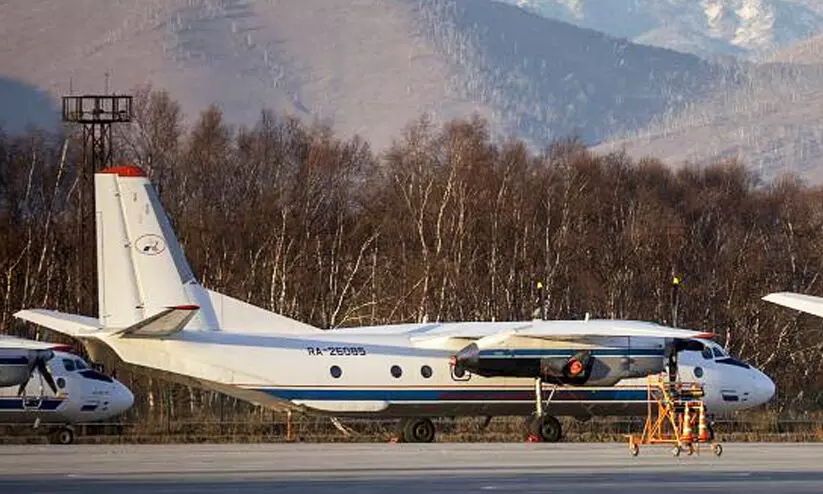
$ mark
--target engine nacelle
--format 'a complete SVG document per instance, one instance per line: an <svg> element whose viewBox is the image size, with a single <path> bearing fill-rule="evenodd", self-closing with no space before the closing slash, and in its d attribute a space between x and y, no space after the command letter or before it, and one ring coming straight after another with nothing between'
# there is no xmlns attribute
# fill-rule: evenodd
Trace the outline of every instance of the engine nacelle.
<svg viewBox="0 0 823 494"><path fill-rule="evenodd" d="M0 364L0 387L15 386L25 383L28 381L30 373L27 363L22 365L12 364Z"/></svg>
<svg viewBox="0 0 823 494"><path fill-rule="evenodd" d="M51 350L4 350L0 352L0 387L17 386L27 383L30 377L32 371L38 359L47 361L54 355Z"/></svg>
<svg viewBox="0 0 823 494"><path fill-rule="evenodd" d="M569 356L525 358L515 356L504 350L494 352L490 355L483 355L476 344L472 342L453 357L452 362L454 367L485 377L540 378L549 383L569 385L610 386L623 379L648 376L662 372L665 367L666 359L662 356L634 358L628 355L624 356L615 356L611 355L606 358L596 357L597 350L580 350Z"/></svg>

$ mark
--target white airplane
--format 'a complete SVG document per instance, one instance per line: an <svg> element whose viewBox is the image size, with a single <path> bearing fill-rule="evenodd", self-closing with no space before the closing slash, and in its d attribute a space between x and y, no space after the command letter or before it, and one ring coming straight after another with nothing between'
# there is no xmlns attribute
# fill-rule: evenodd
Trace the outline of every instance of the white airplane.
<svg viewBox="0 0 823 494"><path fill-rule="evenodd" d="M104 420L122 413L130 408L133 403L133 395L127 387L114 379L90 368L83 359L66 351L68 347L64 345L0 336L0 423L31 423L37 426L46 424L51 431L50 438L55 443L70 444L75 440L74 424Z"/></svg>
<svg viewBox="0 0 823 494"><path fill-rule="evenodd" d="M520 415L536 412L530 428L545 441L557 441L562 433L554 415L590 416L646 413L646 377L670 368L676 373L679 353L681 379L695 379L707 386L706 404L714 414L757 405L769 400L775 390L771 380L756 369L728 357L702 332L674 329L650 323L612 320L430 323L385 325L325 331L201 287L190 269L153 187L140 168L122 165L95 174L99 297L99 319L45 310L23 310L15 316L82 340L93 359L108 348L125 362L166 372L186 382L272 408L290 407L333 416L401 417L401 439L411 442L431 442L436 432L430 417Z"/></svg>

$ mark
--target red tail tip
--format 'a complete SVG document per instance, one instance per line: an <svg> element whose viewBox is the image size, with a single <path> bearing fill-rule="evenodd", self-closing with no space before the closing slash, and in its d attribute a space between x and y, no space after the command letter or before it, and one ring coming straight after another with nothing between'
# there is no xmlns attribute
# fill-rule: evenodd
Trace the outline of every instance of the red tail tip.
<svg viewBox="0 0 823 494"><path fill-rule="evenodd" d="M146 175L141 168L131 165L121 165L123 166L118 166L107 168L98 172L104 174L115 174L121 177L146 177Z"/></svg>
<svg viewBox="0 0 823 494"><path fill-rule="evenodd" d="M167 308L178 310L195 310L199 309L199 305L179 305L177 306L173 306Z"/></svg>

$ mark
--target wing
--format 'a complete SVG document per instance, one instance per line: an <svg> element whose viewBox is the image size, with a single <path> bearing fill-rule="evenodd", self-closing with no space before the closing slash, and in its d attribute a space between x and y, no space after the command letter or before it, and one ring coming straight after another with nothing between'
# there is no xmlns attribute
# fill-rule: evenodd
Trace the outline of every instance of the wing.
<svg viewBox="0 0 823 494"><path fill-rule="evenodd" d="M807 313L823 318L823 298L809 295L789 292L776 292L763 297L763 300L779 305Z"/></svg>
<svg viewBox="0 0 823 494"><path fill-rule="evenodd" d="M599 339L613 337L639 337L685 339L699 338L710 339L713 333L673 328L647 322L615 320L557 321L539 321L512 323L447 323L435 326L431 326L409 331L411 341L421 346L432 347L445 347L457 341L475 341L480 348L498 345L514 336L533 339L592 343Z"/></svg>

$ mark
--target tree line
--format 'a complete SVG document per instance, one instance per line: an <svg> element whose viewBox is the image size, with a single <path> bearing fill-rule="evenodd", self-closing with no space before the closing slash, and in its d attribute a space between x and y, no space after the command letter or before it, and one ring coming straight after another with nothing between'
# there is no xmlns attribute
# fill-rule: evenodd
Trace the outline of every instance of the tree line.
<svg viewBox="0 0 823 494"><path fill-rule="evenodd" d="M518 139L493 137L486 122L478 117L436 125L425 117L410 124L388 149L377 153L362 137L341 138L327 126L263 111L254 126L228 126L217 107L208 107L186 128L179 105L165 92L142 87L137 93L135 122L115 133L118 161L141 165L155 184L196 275L205 286L322 328L418 321L533 319L538 305L537 281L544 285L548 318L625 318L660 322L715 332L717 341L776 379L779 409L797 411L823 408L823 338L820 321L759 300L769 292L783 290L823 294L819 273L823 267L823 190L788 175L766 184L736 160L722 160L708 166L670 166L652 158L636 160L620 152L597 156L575 139L559 140L538 151ZM46 307L70 312L97 313L92 179L82 162L81 142L69 127L58 134L35 130L13 136L0 133L0 320L3 332L32 336L31 329L13 320L12 313L23 308ZM130 371L131 387L138 386L136 413L150 415L167 384ZM681 279L676 315L673 311L672 276ZM214 399L203 392L188 390L191 402Z"/></svg>

